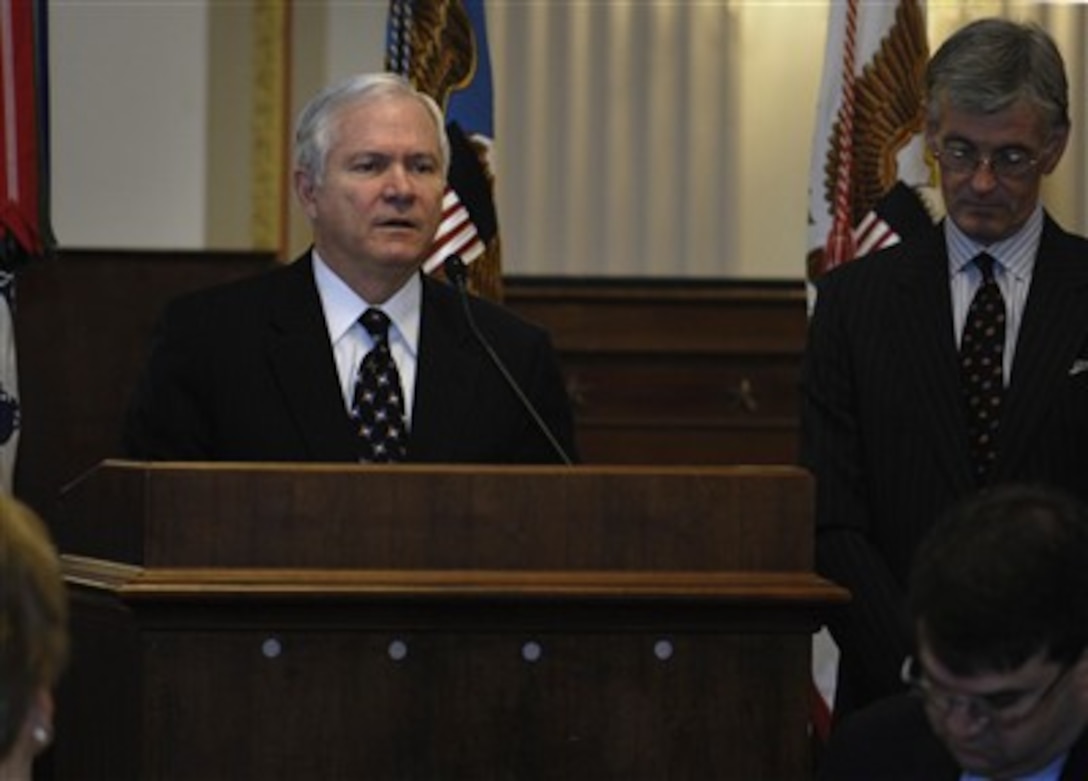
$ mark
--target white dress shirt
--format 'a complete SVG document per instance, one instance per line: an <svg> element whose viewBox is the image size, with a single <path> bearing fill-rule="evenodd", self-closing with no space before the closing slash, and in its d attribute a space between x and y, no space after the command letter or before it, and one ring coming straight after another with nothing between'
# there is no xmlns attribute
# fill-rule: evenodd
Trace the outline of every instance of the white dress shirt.
<svg viewBox="0 0 1088 781"><path fill-rule="evenodd" d="M346 410L350 412L356 377L360 363L373 346L373 339L358 320L371 305L355 293L321 258L317 251L312 250L314 280L319 294L333 352ZM390 318L389 346L400 377L405 405L405 424L410 427L417 363L422 290L422 283L417 273L413 274L405 285L390 298L378 307Z"/></svg>

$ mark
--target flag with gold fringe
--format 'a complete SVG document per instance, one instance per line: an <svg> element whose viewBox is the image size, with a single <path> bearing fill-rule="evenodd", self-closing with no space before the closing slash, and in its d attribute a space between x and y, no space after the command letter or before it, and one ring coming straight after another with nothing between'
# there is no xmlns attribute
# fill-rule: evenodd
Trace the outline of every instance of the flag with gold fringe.
<svg viewBox="0 0 1088 781"><path fill-rule="evenodd" d="M0 177L0 488L12 492L20 425L20 412L13 315L15 303L15 271L23 262L48 255L55 244L49 217L48 51L47 0L0 0L0 118L4 151L3 173Z"/></svg>
<svg viewBox="0 0 1088 781"><path fill-rule="evenodd" d="M406 76L414 86L432 96L445 113L451 149L451 169L443 206L443 218L430 254L423 267L429 272L439 268L446 257L457 253L468 264L470 285L477 294L497 300L502 298L502 271L491 152L494 137L492 80L483 0L391 0L387 28L386 69Z"/></svg>
<svg viewBox="0 0 1088 781"><path fill-rule="evenodd" d="M810 283L839 264L898 242L905 235L933 222L927 193L932 189L933 174L924 149L924 78L928 55L924 0L900 0L878 3L844 0L830 3L828 34L810 171L808 251L805 276Z"/></svg>

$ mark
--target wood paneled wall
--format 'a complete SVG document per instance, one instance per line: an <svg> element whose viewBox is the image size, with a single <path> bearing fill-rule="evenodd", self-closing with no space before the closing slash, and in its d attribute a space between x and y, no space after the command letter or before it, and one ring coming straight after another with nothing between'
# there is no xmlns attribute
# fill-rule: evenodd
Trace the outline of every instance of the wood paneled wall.
<svg viewBox="0 0 1088 781"><path fill-rule="evenodd" d="M507 284L507 303L524 316L549 328L560 354L577 417L579 444L585 461L595 463L704 464L758 464L795 463L797 424L797 383L806 325L805 291L801 283L564 280L558 281L516 280Z"/></svg>
<svg viewBox="0 0 1088 781"><path fill-rule="evenodd" d="M509 278L506 283L507 305L550 330L559 352L575 407L582 460L590 463L679 464L793 463L796 457L798 373L806 320L802 283L636 281ZM16 479L16 493L50 518L61 487L106 457L118 455L122 414L146 353L153 321L165 302L178 293L257 272L274 264L272 256L261 253L66 251L57 258L19 271L16 322L23 424Z"/></svg>

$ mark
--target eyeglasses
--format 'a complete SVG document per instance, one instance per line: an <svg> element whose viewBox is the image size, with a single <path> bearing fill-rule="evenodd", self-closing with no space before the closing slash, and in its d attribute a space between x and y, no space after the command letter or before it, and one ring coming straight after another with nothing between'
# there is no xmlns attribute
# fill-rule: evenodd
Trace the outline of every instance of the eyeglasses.
<svg viewBox="0 0 1088 781"><path fill-rule="evenodd" d="M928 679L920 664L911 656L905 660L901 673L902 681L910 686L912 691L923 699L928 710L943 719L959 706L972 724L978 727L994 726L1007 729L1017 726L1031 717L1050 696L1073 668L1073 664L1066 664L1048 685L1033 697L1023 692L1002 692L991 695L956 694L941 689Z"/></svg>
<svg viewBox="0 0 1088 781"><path fill-rule="evenodd" d="M932 152L944 170L956 174L974 174L980 166L985 165L995 178L1018 179L1026 176L1035 168L1039 161L1039 157L1031 155L1027 150L1013 146L1000 148L989 155L983 155L973 146L958 144L948 144L943 148Z"/></svg>

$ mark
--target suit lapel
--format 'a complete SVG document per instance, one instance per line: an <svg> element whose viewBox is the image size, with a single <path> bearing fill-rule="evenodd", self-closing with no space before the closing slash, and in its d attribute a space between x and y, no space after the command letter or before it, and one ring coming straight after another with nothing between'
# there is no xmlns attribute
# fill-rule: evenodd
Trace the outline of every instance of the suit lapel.
<svg viewBox="0 0 1088 781"><path fill-rule="evenodd" d="M476 348L456 293L453 289L424 275L421 320L416 383L408 452L410 461L443 461L451 459L451 448L457 449L460 438L467 435L466 425L479 374L481 352Z"/></svg>
<svg viewBox="0 0 1088 781"><path fill-rule="evenodd" d="M1018 461L1031 451L1027 443L1035 433L1042 429L1041 422L1051 409L1047 400L1066 379L1066 375L1079 349L1088 339L1088 257L1083 256L1083 245L1071 245L1068 237L1048 216L1043 232L1014 356L1011 376L1002 414L1001 446L994 470L996 479L1019 472Z"/></svg>
<svg viewBox="0 0 1088 781"><path fill-rule="evenodd" d="M311 459L321 461L354 461L359 457L344 405L320 300L313 278L311 258L308 253L283 271L283 282L270 301L269 328L265 348L274 380L282 393L285 403L304 439Z"/></svg>
<svg viewBox="0 0 1088 781"><path fill-rule="evenodd" d="M971 481L966 425L959 379L959 366L953 326L947 255L942 230L938 227L914 245L906 248L897 260L895 271L901 295L895 316L902 321L905 338L900 348L904 372L902 381L916 385L917 393L911 395L925 408L932 450L958 485L969 485Z"/></svg>

